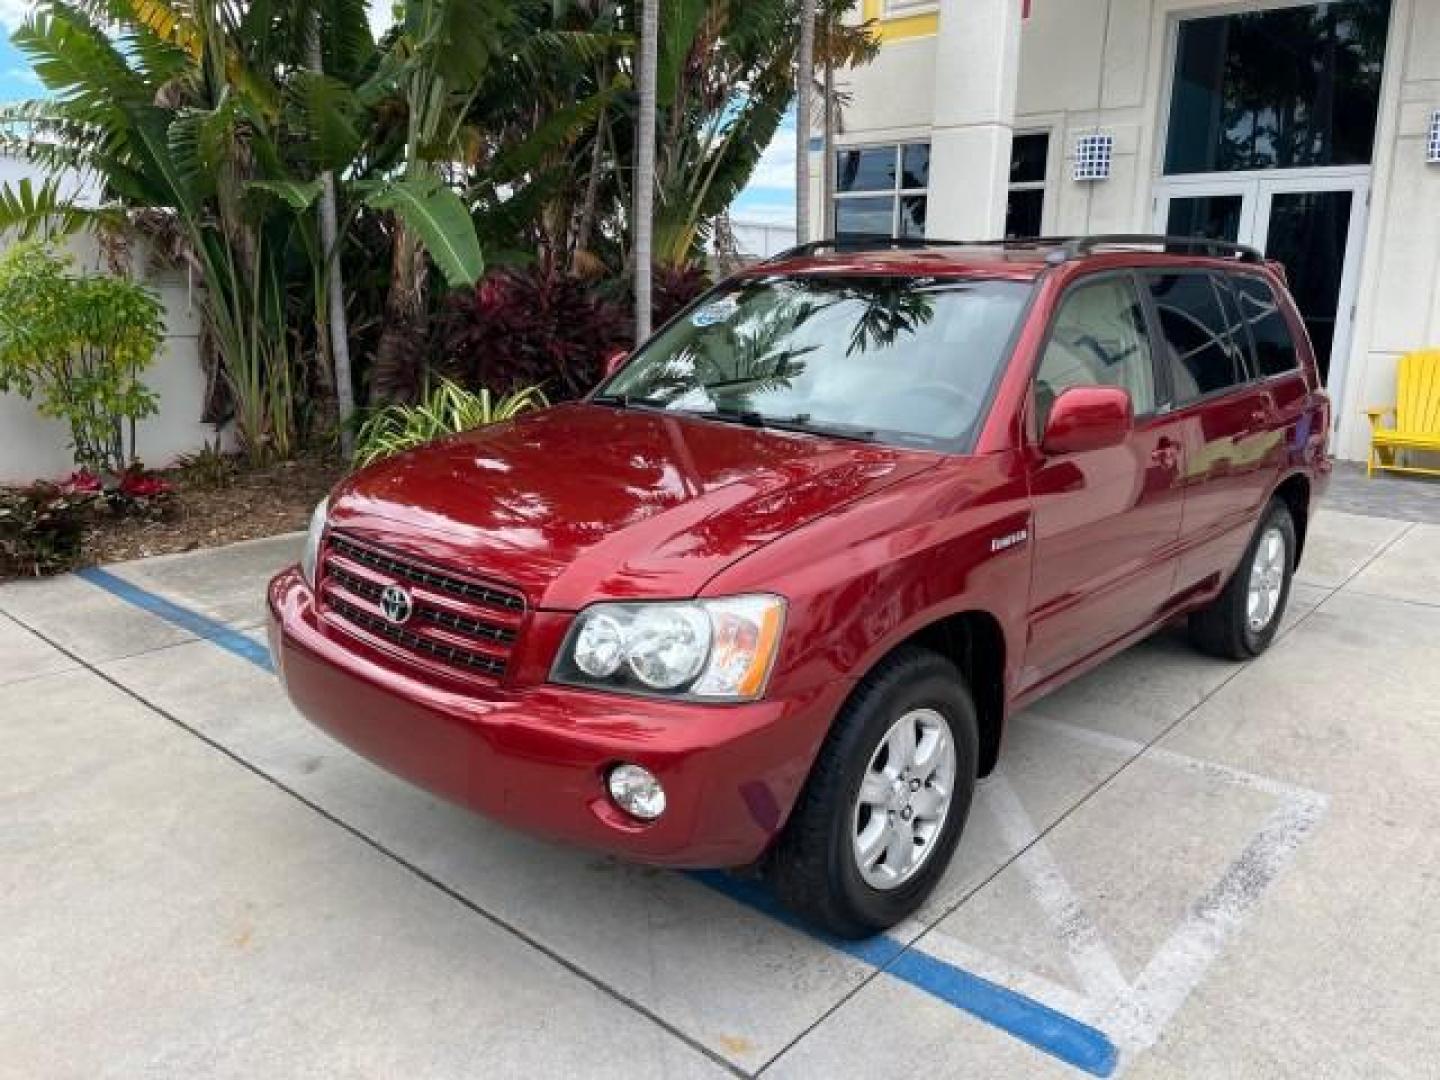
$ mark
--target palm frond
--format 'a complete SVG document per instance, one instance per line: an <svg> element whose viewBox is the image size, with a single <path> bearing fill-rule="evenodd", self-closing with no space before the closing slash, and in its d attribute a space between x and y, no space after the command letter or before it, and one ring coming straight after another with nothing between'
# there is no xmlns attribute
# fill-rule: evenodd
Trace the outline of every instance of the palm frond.
<svg viewBox="0 0 1440 1080"><path fill-rule="evenodd" d="M149 101L152 91L127 63L112 41L79 9L59 0L46 0L14 33L11 40L24 55L42 84L79 115L101 122L114 117L124 104Z"/></svg>
<svg viewBox="0 0 1440 1080"><path fill-rule="evenodd" d="M26 177L13 184L0 185L0 234L8 233L21 240L43 237L47 238L76 232L99 217L113 218L113 212L82 206L63 193L59 177L46 178L36 186L31 178Z"/></svg>

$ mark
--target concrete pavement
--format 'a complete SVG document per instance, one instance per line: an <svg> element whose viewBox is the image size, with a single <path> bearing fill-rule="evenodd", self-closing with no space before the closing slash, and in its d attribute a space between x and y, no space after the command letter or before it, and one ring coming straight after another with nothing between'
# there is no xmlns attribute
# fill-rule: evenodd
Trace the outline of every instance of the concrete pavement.
<svg viewBox="0 0 1440 1080"><path fill-rule="evenodd" d="M839 948L775 918L749 887L636 867L528 838L441 803L374 768L305 725L262 665L218 641L223 632L259 643L263 582L298 551L296 536L109 568L118 580L161 601L160 615L78 576L0 588L0 1046L0 1076L395 1075L865 1076L922 1071L931 1075L1437 1076L1440 1038L1428 1020L1440 998L1440 952L1433 948L1440 868L1440 527L1329 511L1318 514L1282 640L1259 662L1239 666L1201 657L1167 631L1017 717L996 776L984 783L954 867L920 917L867 948ZM1112 1046L1114 1059L1065 1057L1055 1033L1067 1024ZM1033 1021L1053 1010L1051 1030L1003 1021L995 995Z"/></svg>

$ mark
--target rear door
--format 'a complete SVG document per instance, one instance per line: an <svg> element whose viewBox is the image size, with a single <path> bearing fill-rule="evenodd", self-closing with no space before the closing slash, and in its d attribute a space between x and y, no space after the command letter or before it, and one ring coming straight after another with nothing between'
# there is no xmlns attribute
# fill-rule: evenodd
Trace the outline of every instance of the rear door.
<svg viewBox="0 0 1440 1080"><path fill-rule="evenodd" d="M1239 300L1221 276L1207 271L1146 272L1143 277L1157 328L1171 396L1166 404L1181 429L1185 452L1181 483L1185 491L1177 592L1208 585L1215 575L1228 576L1242 555L1262 505L1275 483L1284 449L1275 397L1270 386L1251 371L1250 339L1241 314Z"/></svg>
<svg viewBox="0 0 1440 1080"><path fill-rule="evenodd" d="M1183 452L1178 422L1159 410L1154 351L1139 285L1129 271L1083 277L1061 297L1034 378L1029 477L1033 512L1033 559L1027 648L1021 688L1033 687L1154 620L1173 592L1175 549L1180 528ZM1067 388L1084 385L1121 386L1130 393L1137 420L1131 437L1120 446L1074 454L1046 455L1038 442L1053 401Z"/></svg>

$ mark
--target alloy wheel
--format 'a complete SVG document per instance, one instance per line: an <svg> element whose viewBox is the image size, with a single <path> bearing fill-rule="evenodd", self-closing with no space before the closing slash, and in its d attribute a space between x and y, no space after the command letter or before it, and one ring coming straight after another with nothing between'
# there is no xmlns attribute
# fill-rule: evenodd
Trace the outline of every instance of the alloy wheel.
<svg viewBox="0 0 1440 1080"><path fill-rule="evenodd" d="M852 850L862 880L877 890L891 890L911 879L927 861L941 837L953 798L956 768L955 746L947 723L940 713L928 707L905 712L892 726L873 752L858 790L852 817Z"/></svg>
<svg viewBox="0 0 1440 1080"><path fill-rule="evenodd" d="M1247 622L1252 633L1259 633L1267 628L1278 610L1284 586L1287 566L1286 540L1280 529L1272 526L1262 534L1257 545L1250 570L1246 603Z"/></svg>

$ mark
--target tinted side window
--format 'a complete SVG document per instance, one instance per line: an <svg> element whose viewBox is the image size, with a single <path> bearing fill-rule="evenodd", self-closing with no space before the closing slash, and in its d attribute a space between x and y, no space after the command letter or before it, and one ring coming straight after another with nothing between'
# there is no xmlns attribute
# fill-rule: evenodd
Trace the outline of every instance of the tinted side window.
<svg viewBox="0 0 1440 1080"><path fill-rule="evenodd" d="M1260 278L1238 275L1231 279L1240 307L1242 317L1249 327L1254 346L1256 366L1261 377L1284 374L1299 367L1298 351L1288 323L1269 284Z"/></svg>
<svg viewBox="0 0 1440 1080"><path fill-rule="evenodd" d="M1240 352L1231 336L1225 311L1220 302L1216 284L1208 274L1200 273L1149 275L1147 281L1169 353L1176 404L1183 404L1193 399L1237 385L1246 380Z"/></svg>
<svg viewBox="0 0 1440 1080"><path fill-rule="evenodd" d="M1054 400L1063 390L1077 386L1116 386L1129 391L1134 412L1139 416L1155 410L1154 377L1150 346L1139 298L1133 283L1128 277L1112 277L1079 286L1067 294L1060 304L1037 374L1035 389L1038 420L1042 431Z"/></svg>

